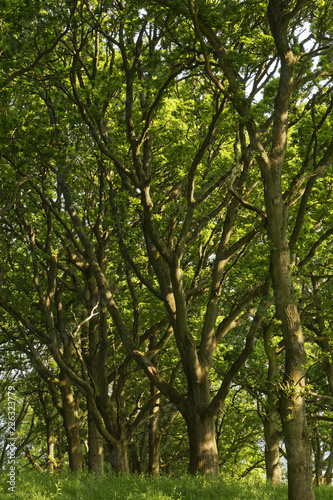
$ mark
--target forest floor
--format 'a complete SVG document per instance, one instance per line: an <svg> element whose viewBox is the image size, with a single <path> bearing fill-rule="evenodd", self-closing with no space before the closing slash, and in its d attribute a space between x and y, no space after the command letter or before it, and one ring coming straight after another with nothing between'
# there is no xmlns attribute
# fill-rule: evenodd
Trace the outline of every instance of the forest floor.
<svg viewBox="0 0 333 500"><path fill-rule="evenodd" d="M267 485L263 482L253 482L247 480L234 482L225 482L219 479L215 480L199 477L169 478L163 477L158 479L139 476L118 476L106 475L101 477L86 473L74 475L64 473L51 475L38 472L26 472L17 474L15 482L15 492L8 491L7 479L3 473L0 479L0 498L8 500L47 500L51 499L78 500L211 500L282 500L287 499L287 486L273 487ZM315 490L316 500L328 500L333 498L333 487L320 487Z"/></svg>

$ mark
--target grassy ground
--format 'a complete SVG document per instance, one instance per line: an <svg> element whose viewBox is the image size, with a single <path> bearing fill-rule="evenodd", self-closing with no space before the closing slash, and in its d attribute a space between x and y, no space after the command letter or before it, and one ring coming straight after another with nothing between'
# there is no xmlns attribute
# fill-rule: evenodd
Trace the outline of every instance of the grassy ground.
<svg viewBox="0 0 333 500"><path fill-rule="evenodd" d="M245 481L234 483L226 483L221 480L211 480L204 478L185 477L181 479L129 477L120 477L110 476L98 477L88 474L74 475L64 474L51 476L43 473L29 472L31 473L17 474L16 481L15 493L8 492L7 478L3 473L0 479L0 499L21 500L25 499L38 500L60 499L69 500L214 500L282 500L287 499L287 489L285 485L278 488L269 487L262 483L251 484ZM328 500L333 498L333 487L321 487L316 490L316 500Z"/></svg>

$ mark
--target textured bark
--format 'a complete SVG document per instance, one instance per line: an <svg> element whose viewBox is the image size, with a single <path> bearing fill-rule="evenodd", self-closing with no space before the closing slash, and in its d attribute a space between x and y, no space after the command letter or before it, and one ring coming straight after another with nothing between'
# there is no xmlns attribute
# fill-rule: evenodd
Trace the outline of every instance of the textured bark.
<svg viewBox="0 0 333 500"><path fill-rule="evenodd" d="M55 451L54 434L54 430L53 426L52 421L48 420L50 421L46 421L47 437L47 451L48 457L47 466L49 471L52 472L54 468L54 461L55 457L54 453Z"/></svg>
<svg viewBox="0 0 333 500"><path fill-rule="evenodd" d="M50 472L53 472L55 455L54 456L55 449L54 434L54 429L51 414L47 405L47 402L41 392L40 397L40 401L42 405L44 413L44 417L46 426L46 430L47 452L47 467Z"/></svg>
<svg viewBox="0 0 333 500"><path fill-rule="evenodd" d="M315 484L318 486L324 484L323 469L323 454L320 439L319 431L317 426L314 433L313 439L314 463L315 468L314 471L314 476Z"/></svg>
<svg viewBox="0 0 333 500"><path fill-rule="evenodd" d="M332 350L329 340L327 336L327 331L325 323L325 312L322 303L320 288L320 277L317 277L313 271L311 278L313 290L313 295L316 312L316 322L313 324L313 316L306 321L306 326L316 334L316 342L321 349L324 355L322 362L326 373L331 395L333 398L333 375ZM314 444L315 456L315 475L316 483L320 484L324 483L328 485L331 484L333 472L333 428L332 426L330 446L330 454L327 461L325 476L322 475L323 463L323 458L321 450L320 441L317 430L316 440Z"/></svg>
<svg viewBox="0 0 333 500"><path fill-rule="evenodd" d="M189 470L190 474L194 474L198 473L204 475L218 476L219 472L219 463L217 445L215 433L214 417L208 416L210 417L203 418L197 413L193 413L187 422L190 450L190 455Z"/></svg>
<svg viewBox="0 0 333 500"><path fill-rule="evenodd" d="M324 479L325 479L325 484L327 485L331 485L332 481L333 473L333 425L332 427L331 433L330 450L330 454L328 460L327 466Z"/></svg>
<svg viewBox="0 0 333 500"><path fill-rule="evenodd" d="M280 484L282 480L282 472L280 462L279 443L280 445L281 433L279 427L279 423L280 419L278 409L278 391L276 387L280 370L279 352L270 345L271 331L271 327L264 328L264 340L265 350L268 361L267 386L266 392L267 400L264 419L265 455L266 479L274 484Z"/></svg>
<svg viewBox="0 0 333 500"><path fill-rule="evenodd" d="M101 381L100 372L100 364L103 368L104 360L100 358L101 330L100 326L103 316L101 311L99 318L92 318L87 329L88 349L83 351L87 367L96 392L99 393L102 385L105 381ZM103 448L104 440L99 430L88 405L88 466L89 470L100 474L104 473L104 459ZM98 305L98 300L96 288L90 272L86 272L87 284L87 288L86 293L88 297L87 304L90 312Z"/></svg>
<svg viewBox="0 0 333 500"><path fill-rule="evenodd" d="M286 352L284 382L281 392L280 408L288 462L288 494L290 500L301 499L313 499L312 474L312 464L306 418L304 393L305 387L305 373L306 355L302 327L295 300L290 269L290 255L287 237L287 212L283 201L279 168L272 162L271 168L264 171L265 197L268 224L267 229L271 244L271 262L272 278L277 316L281 323Z"/></svg>
<svg viewBox="0 0 333 500"><path fill-rule="evenodd" d="M112 468L113 471L117 473L129 473L129 466L128 461L127 450L126 445L119 443L113 445L109 445L109 457Z"/></svg>
<svg viewBox="0 0 333 500"><path fill-rule="evenodd" d="M280 0L270 0L267 13L270 27L281 63L279 86L274 105L274 116L272 130L271 150L267 156L254 130L250 124L249 129L253 141L260 152L259 162L264 186L264 193L267 218L267 232L270 243L271 272L277 318L281 321L281 327L285 348L285 370L283 384L280 395L280 409L288 462L288 500L307 499L314 500L312 480L312 467L311 452L307 426L305 406L305 367L307 358L305 350L302 327L296 303L291 273L290 251L288 241L288 210L284 203L282 188L282 175L286 151L288 131L288 113L291 97L294 90L294 72L295 58L288 44L288 16L286 12L286 4Z"/></svg>
<svg viewBox="0 0 333 500"><path fill-rule="evenodd" d="M150 410L149 427L149 457L148 470L149 474L155 476L159 475L160 449L160 441L158 421L159 421L159 398L154 407ZM154 396L157 391L156 387L151 383L151 395Z"/></svg>
<svg viewBox="0 0 333 500"><path fill-rule="evenodd" d="M290 255L287 237L287 210L284 205L281 186L281 165L272 162L269 169L264 169L265 197L267 216L267 230L271 245L271 269L277 317L281 322L286 353L284 381L280 396L280 411L282 422L288 462L288 494L290 500L301 499L314 499L312 483L312 467L311 454L306 419L304 389L305 391L305 373L306 355L302 327L295 300L290 269Z"/></svg>
<svg viewBox="0 0 333 500"><path fill-rule="evenodd" d="M57 430L57 439L56 443L57 451L57 468L59 472L62 468L63 464L63 458L62 441L60 429L59 427Z"/></svg>
<svg viewBox="0 0 333 500"><path fill-rule="evenodd" d="M72 472L76 472L83 469L83 454L81 448L79 429L79 422L73 394L68 378L61 372L60 379L60 385L63 407L63 416L68 447L69 465Z"/></svg>
<svg viewBox="0 0 333 500"><path fill-rule="evenodd" d="M267 419L264 420L265 451L266 479L274 484L280 484L282 480L282 474L280 462L279 443L280 445L280 434L277 422L276 415L274 412L274 415L270 414Z"/></svg>
<svg viewBox="0 0 333 500"><path fill-rule="evenodd" d="M101 413L103 417L102 421L99 421L98 428L101 433L105 430L106 443L109 453L109 457L112 468L116 473L129 473L129 467L127 453L127 441L125 429L125 424L123 412L118 408L116 410L114 403L109 399L101 404ZM115 392L117 392L117 388L115 388Z"/></svg>
<svg viewBox="0 0 333 500"><path fill-rule="evenodd" d="M88 412L88 467L90 471L100 474L104 474L104 457L103 450L104 440L98 429L94 420Z"/></svg>

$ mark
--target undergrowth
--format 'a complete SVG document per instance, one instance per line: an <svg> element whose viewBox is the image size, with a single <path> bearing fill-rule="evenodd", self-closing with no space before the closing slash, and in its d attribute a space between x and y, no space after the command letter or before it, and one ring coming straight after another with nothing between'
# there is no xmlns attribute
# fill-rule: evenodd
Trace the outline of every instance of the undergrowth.
<svg viewBox="0 0 333 500"><path fill-rule="evenodd" d="M0 475L0 498L8 500L47 500L51 499L76 500L210 500L280 500L287 499L287 486L273 487L262 482L245 481L231 482L226 482L221 479L211 479L200 477L167 478L163 477L158 479L138 476L124 476L106 475L102 477L87 473L83 473L74 475L69 473L54 474L31 472L17 473L16 480L15 493L8 491L7 478L5 474ZM333 495L333 487L320 487L315 490L316 500L329 500Z"/></svg>

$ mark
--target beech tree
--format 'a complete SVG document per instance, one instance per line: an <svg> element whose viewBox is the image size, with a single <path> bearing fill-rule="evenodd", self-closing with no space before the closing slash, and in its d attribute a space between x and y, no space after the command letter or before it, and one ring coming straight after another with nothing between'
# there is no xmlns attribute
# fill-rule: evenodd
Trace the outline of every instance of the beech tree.
<svg viewBox="0 0 333 500"><path fill-rule="evenodd" d="M4 49L1 78L3 105L2 121L5 139L1 159L2 286L0 305L17 323L32 354L36 342L51 354L64 381L80 390L87 404L91 443L106 439L115 469L128 471L127 447L137 426L150 414L150 471L158 468L157 408L162 397L174 405L187 424L190 473L219 474L216 422L234 380L241 382L240 374L254 350L256 335L261 336L268 366L266 389L255 387L254 394L267 397L265 428L267 477L279 481L278 448L280 436L277 419L280 414L288 462L289 498L313 498L311 451L306 419L306 374L309 367L304 336L302 282L306 266L332 237L330 222L325 223L325 232L306 235L311 221L317 218L316 204L326 204L331 195L317 187L329 178L333 155L330 52L332 33L331 3L273 0L255 3L158 0L139 5L135 2L66 2L33 4L16 38L6 34L15 29L16 9L8 5L3 26ZM151 386L134 418L128 418L126 403L130 381L136 380L136 369ZM18 307L26 296L34 306ZM267 389L279 379L280 391ZM11 57L13 46L22 59ZM275 341L279 336L280 349L277 354ZM27 286L19 288L23 276Z"/></svg>
<svg viewBox="0 0 333 500"><path fill-rule="evenodd" d="M213 174L213 166L222 160L221 148L233 133L228 124L218 144L215 139L217 124L226 108L225 99L220 101L213 90L203 91L201 76L195 78L192 87L175 80L188 66L195 68L196 64L192 54L181 63L173 56L172 65L166 76L162 73L155 86L150 85L153 75L160 72L161 53L157 48L164 32L155 29L128 7L133 24L129 27L122 24L119 10L116 21L107 18L107 26L100 24L100 13L86 6L73 10L70 35L62 39L54 51L59 57L56 65L46 60L47 78L77 108L83 129L88 130L104 157L96 161L101 170L100 179L108 190L112 219L91 208L83 201L84 210L78 205L88 191L67 167L71 145L67 146L65 156L54 165L33 146L34 153L43 164L45 186L54 179L51 193L58 193L57 200L53 199L32 180L26 181L37 194L47 215L46 244L41 245L29 221L23 222L24 232L30 232L28 245L33 255L38 248L50 256L45 278L49 292L44 295L38 261L34 260L35 284L47 326L51 351L61 369L77 384L84 386L87 395L91 390L69 367L73 350L71 343L62 355L56 345L60 324L65 331L60 295L57 291L57 273L61 270L60 257L65 249L76 267L87 270L96 287L96 296L101 298L127 350L159 390L177 406L187 423L190 443L190 471L218 474L218 457L215 439L214 416L228 393L232 378L252 351L254 335L261 320L261 313L257 312L258 299L264 290L260 283L250 289L245 282L235 293L235 299L224 306L217 300L222 283L227 275L242 256L258 229L239 228L231 241L239 201L227 189L221 202L219 194L225 190L232 170L226 157L225 174ZM166 339L173 333L186 379L188 396L184 396L171 382L163 378L150 358L140 350L137 286L142 285L163 304L162 315L169 326ZM243 349L232 363L217 395L211 401L209 379L215 349L229 330L248 318L251 313L255 315ZM115 229L119 250L125 265L128 285L134 307L133 327L129 328L123 305L116 303L112 283L106 272L106 261L101 249L108 230L102 226L111 220ZM173 95L194 93L193 105L200 117L192 119L193 131L187 125L183 133L191 135L182 150L174 143L168 156L162 131L169 131L162 114L172 104L166 93L172 83ZM43 84L36 89L49 115L58 141L62 138L56 133L62 120L58 118L51 92L43 88ZM191 331L189 312L202 295L207 302L203 319L198 324L198 335ZM103 83L104 68L96 55L106 61L111 75L117 75L105 98L96 100L94 93ZM138 200L142 208L137 212L142 230L134 229L129 234L132 212L122 210L124 195L128 205ZM54 216L67 231L62 248L58 250L52 246ZM135 248L130 248L127 238L133 238L134 233L143 246L147 272L138 265ZM166 159L162 164L168 175L157 175L152 172L161 167L161 154L153 155L154 147L162 148ZM183 284L183 271L194 258L193 270L187 288ZM185 169L178 170L174 160L177 149L184 155ZM110 54L99 55L101 35L111 47ZM126 133L130 156L123 150L123 140L119 133ZM201 192L194 193L196 174L202 181ZM62 57L71 64L63 79ZM237 183L241 191L246 185L246 171ZM158 194L161 187L168 197L165 206ZM67 50L77 52L77 56L68 60ZM86 17L88 22L77 27L77 20ZM110 109L112 91L116 97L115 106ZM134 271L139 281L135 287L131 275ZM53 319L53 306L57 311L57 325ZM119 95L119 83L125 86L125 91ZM104 197L104 185L100 183L100 196ZM8 303L3 298L2 305L10 311ZM224 308L226 313L218 321L218 315ZM214 228L206 229L215 217ZM149 277L150 269L154 275L156 284ZM121 120L125 109L125 130ZM111 120L115 124L109 132L108 125ZM14 159L13 167L22 176ZM144 329L148 332L155 326L151 324ZM133 39L139 28L141 35ZM191 119L185 109L184 118ZM58 213L65 209L65 218ZM78 123L74 113L72 123ZM170 177L170 167L176 174ZM163 348L163 337L158 340ZM134 97L141 98L136 105ZM203 248L198 245L201 236ZM45 70L39 65L37 72ZM6 154L5 161L12 161ZM162 134L156 134L161 126ZM66 147L66 138L61 143ZM89 226L94 228L90 235Z"/></svg>
<svg viewBox="0 0 333 500"><path fill-rule="evenodd" d="M289 224L288 213L289 206L302 184L311 176L307 184L307 192L299 209L299 215L290 244L295 245L304 216L307 196L315 181L332 162L333 143L331 137L323 146L320 156L311 161L311 153L314 147L314 136L308 146L308 161L301 163L289 190L284 192L283 181L289 129L292 121L290 112L301 88L307 89L307 83L315 77L330 80L331 74L324 65L318 70L311 65L314 57L330 52L330 47L326 45L331 33L331 15L327 16L329 5L307 5L303 2L283 2L279 0L268 1L267 9L258 12L258 6L248 8L236 2L232 5L214 4L207 14L208 5L200 2L177 4L170 2L159 2L172 8L191 20L204 57L207 74L221 94L228 97L245 124L249 139L242 155L254 154L260 170L265 204L266 229L270 244L271 274L275 300L276 314L281 323L286 355L284 385L281 394L280 412L282 419L288 462L289 498L312 498L311 455L307 431L304 396L306 355L302 327L294 293L290 268L291 261L288 233ZM274 92L272 111L265 122L258 122L253 111L253 101L259 89L268 84L270 76L277 64L279 75ZM297 28L307 20L310 24L310 30L319 29L319 34L314 37L311 32L307 38L312 47L306 50L303 43L295 35ZM224 14L228 15L232 29L237 25L238 30L236 41L232 32L222 28L218 20ZM261 32L254 43L256 52L252 53L254 37L247 38L250 29ZM314 91L319 98L324 94L320 85ZM246 25L241 23L239 15L246 12ZM309 164L313 166L311 174L304 174ZM251 82L252 89L245 88ZM242 43L238 42L242 35ZM248 60L249 53L253 56Z"/></svg>

